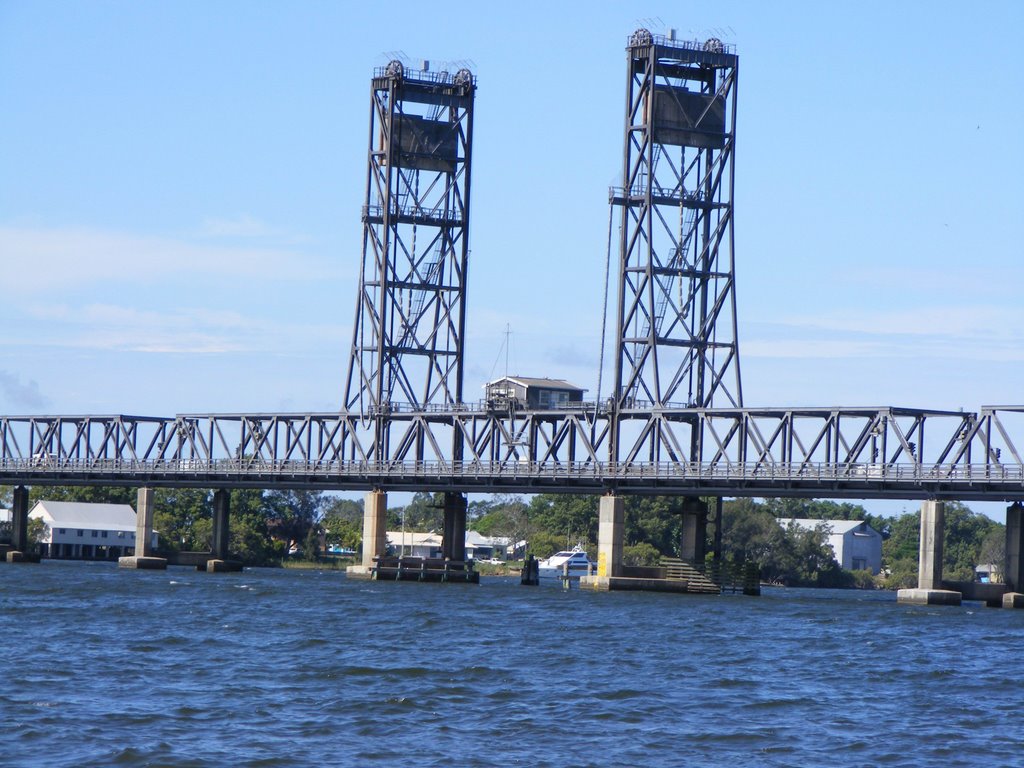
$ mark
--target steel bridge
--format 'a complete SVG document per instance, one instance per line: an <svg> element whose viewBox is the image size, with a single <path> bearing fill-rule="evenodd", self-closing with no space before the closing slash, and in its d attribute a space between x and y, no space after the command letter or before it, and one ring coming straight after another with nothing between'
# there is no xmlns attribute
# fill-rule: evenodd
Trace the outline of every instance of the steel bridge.
<svg viewBox="0 0 1024 768"><path fill-rule="evenodd" d="M622 460L607 459L611 410L581 403L577 408L497 414L482 407L430 411L396 408L387 415L392 441L383 459L374 442L374 427L356 416L335 413L182 415L166 418L115 416L25 416L0 418L0 480L7 484L294 488L333 490L426 490L456 492L611 492L641 494L986 500L1016 500L1024 497L1024 460L1011 435L1024 432L1024 407L992 407L976 413L887 408L834 409L636 409L621 434L632 433L631 448L642 447L653 429L671 438L657 457L628 451ZM457 438L464 444L463 457L455 460L444 448ZM699 454L685 451L696 435Z"/></svg>
<svg viewBox="0 0 1024 768"><path fill-rule="evenodd" d="M609 225L608 273L616 278L614 382L607 398L540 409L513 402L464 403L463 392L473 120L476 79L472 72L429 72L394 61L372 75L362 262L348 375L339 412L290 414L189 414L166 417L111 415L0 417L0 484L300 488L331 490L427 490L451 492L546 492L983 500L1024 500L1024 406L985 407L968 413L905 408L744 408L734 290L733 190L739 60L733 49L717 40L681 41L640 29L628 39L622 181L608 192L611 215L618 216L617 262L612 263L613 227Z"/></svg>

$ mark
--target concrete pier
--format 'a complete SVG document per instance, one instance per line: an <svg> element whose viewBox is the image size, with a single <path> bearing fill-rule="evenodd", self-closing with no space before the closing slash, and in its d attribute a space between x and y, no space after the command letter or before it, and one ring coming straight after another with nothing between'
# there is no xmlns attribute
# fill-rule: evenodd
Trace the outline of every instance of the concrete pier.
<svg viewBox="0 0 1024 768"><path fill-rule="evenodd" d="M1006 538L1005 551L1006 557L1004 581L1012 592L1024 592L1024 523L1024 506L1019 501L1007 507L1006 514Z"/></svg>
<svg viewBox="0 0 1024 768"><path fill-rule="evenodd" d="M703 563L706 555L706 545L708 506L698 497L689 497L684 501L682 516L682 537L680 553L680 559L693 563Z"/></svg>
<svg viewBox="0 0 1024 768"><path fill-rule="evenodd" d="M918 586L916 589L900 589L897 594L897 602L921 605L960 605L962 600L961 592L942 589L943 528L944 524L944 502L929 500L923 502L921 507Z"/></svg>
<svg viewBox="0 0 1024 768"><path fill-rule="evenodd" d="M243 566L241 562L230 558L230 493L224 489L219 489L214 493L213 500L212 543L210 557L205 564L205 570L210 573L219 572L237 572L242 570Z"/></svg>
<svg viewBox="0 0 1024 768"><path fill-rule="evenodd" d="M1008 592L1002 596L1002 604L1003 608L1024 608L1024 506L1019 501L1007 506L1006 517L1005 567L1004 579Z"/></svg>
<svg viewBox="0 0 1024 768"><path fill-rule="evenodd" d="M5 560L9 563L39 562L39 557L30 553L28 537L28 489L22 486L18 486L13 489L12 509L11 513L12 517L11 546L10 550L6 552Z"/></svg>
<svg viewBox="0 0 1024 768"><path fill-rule="evenodd" d="M121 557L118 561L120 567L140 569L165 570L167 566L167 559L155 556L152 549L152 543L154 504L154 491L150 488L139 488L137 496L135 552L134 556Z"/></svg>
<svg viewBox="0 0 1024 768"><path fill-rule="evenodd" d="M349 577L371 579L376 559L383 556L386 551L387 493L376 488L364 496L364 509L362 551L361 564L349 566L345 571Z"/></svg>
<svg viewBox="0 0 1024 768"><path fill-rule="evenodd" d="M444 523L442 541L442 556L448 560L460 562L465 560L465 542L467 507L467 500L464 494L447 492L444 495Z"/></svg>
<svg viewBox="0 0 1024 768"><path fill-rule="evenodd" d="M226 490L220 489L213 494L213 510L211 554L217 559L228 560L230 528L229 522L230 496Z"/></svg>
<svg viewBox="0 0 1024 768"><path fill-rule="evenodd" d="M622 576L622 556L624 544L624 499L612 493L607 493L600 498L599 507L598 550L597 574L590 576L581 576L579 586L601 590L609 590L612 579Z"/></svg>

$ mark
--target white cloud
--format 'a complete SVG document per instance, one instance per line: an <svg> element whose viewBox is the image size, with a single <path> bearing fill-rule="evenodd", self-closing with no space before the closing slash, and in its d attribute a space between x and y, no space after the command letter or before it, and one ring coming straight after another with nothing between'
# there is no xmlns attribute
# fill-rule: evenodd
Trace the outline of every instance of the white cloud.
<svg viewBox="0 0 1024 768"><path fill-rule="evenodd" d="M1013 306L961 306L924 307L896 310L844 310L812 315L793 315L776 319L781 323L792 326L842 332L886 336L904 334L955 339L972 338L1012 338L1020 335L1024 322L1024 308Z"/></svg>
<svg viewBox="0 0 1024 768"><path fill-rule="evenodd" d="M0 226L0 260L4 267L6 285L17 285L20 291L33 293L71 287L85 287L96 284L151 283L177 276L192 280L207 277L258 278L279 280L342 279L344 270L300 251L276 248L201 245L183 239L84 229L52 229ZM259 222L252 222L253 231Z"/></svg>
<svg viewBox="0 0 1024 768"><path fill-rule="evenodd" d="M285 321L272 317L249 316L236 311L189 307L166 310L145 309L111 304L41 304L27 308L26 313L29 323L10 328L3 341L3 346L44 347L99 351L158 353L212 354L246 352L287 355L298 349L307 349L325 345L335 353L345 347L347 327L299 319Z"/></svg>
<svg viewBox="0 0 1024 768"><path fill-rule="evenodd" d="M856 308L817 313L777 315L768 320L754 321L748 324L746 334L741 327L740 350L743 357L816 358L938 358L956 360L1015 362L1024 360L1024 307L994 303L990 305L926 306L891 309Z"/></svg>

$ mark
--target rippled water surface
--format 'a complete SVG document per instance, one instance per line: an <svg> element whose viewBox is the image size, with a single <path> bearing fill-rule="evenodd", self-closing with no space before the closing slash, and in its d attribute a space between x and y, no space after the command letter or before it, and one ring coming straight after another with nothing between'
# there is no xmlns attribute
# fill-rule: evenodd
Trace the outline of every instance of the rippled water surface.
<svg viewBox="0 0 1024 768"><path fill-rule="evenodd" d="M106 564L44 562L40 565L0 565L0 766L371 766L808 765L1024 766L1024 610L902 607L890 593L776 590L757 598L582 592L522 587L513 579L486 579L478 586L354 581L337 572L253 570L238 574L208 574L173 568L165 572L128 571Z"/></svg>

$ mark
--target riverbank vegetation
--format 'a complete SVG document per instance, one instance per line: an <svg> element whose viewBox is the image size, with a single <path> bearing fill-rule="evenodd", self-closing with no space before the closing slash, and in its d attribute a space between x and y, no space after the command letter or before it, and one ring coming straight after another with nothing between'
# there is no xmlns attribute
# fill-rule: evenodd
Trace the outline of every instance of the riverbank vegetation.
<svg viewBox="0 0 1024 768"><path fill-rule="evenodd" d="M802 499L735 499L724 502L721 535L722 556L728 564L757 563L766 582L796 586L901 588L916 585L920 517L916 510L892 518L870 514L862 505ZM361 546L363 502L314 491L267 491L244 489L230 492L230 551L246 565L331 562L330 552L357 552ZM593 495L541 494L529 498L501 494L472 500L467 508L468 527L486 536L504 537L513 544L526 541L530 552L540 558L580 544L596 556L599 497ZM631 565L655 565L664 557L677 557L682 536L683 497L626 497L624 561ZM944 575L947 580L972 581L977 564L993 564L1001 570L1004 557L1005 527L959 503L945 503ZM155 494L155 525L163 551L209 551L212 538L212 491L190 489L156 489ZM864 520L883 536L883 573L842 570L832 557L827 525L811 530L778 522L790 518L829 520ZM440 531L443 523L441 496L416 492L406 504L388 508L388 530ZM30 492L30 505L41 500L136 504L134 489L105 487L33 487ZM708 529L708 551L715 537L712 514ZM10 497L9 489L0 488L0 502Z"/></svg>
<svg viewBox="0 0 1024 768"><path fill-rule="evenodd" d="M920 522L918 510L890 518L869 513L862 505L803 499L735 499L724 502L721 538L723 559L734 567L750 561L759 565L763 581L790 586L850 587L895 589L916 586ZM529 540L531 550L540 558L577 543L596 553L598 496L540 494L527 501L518 497L500 497L471 503L472 527L484 535L506 536L513 541ZM1001 571L1004 557L1005 527L957 502L945 503L944 576L951 581L973 581L976 565L993 564ZM682 533L683 497L626 497L624 562L633 565L654 565L663 557L678 557ZM794 518L825 520L864 520L883 536L881 574L840 569L828 543L829 528L826 523L814 530L779 523ZM708 523L708 550L712 545L715 525Z"/></svg>

